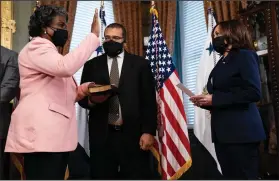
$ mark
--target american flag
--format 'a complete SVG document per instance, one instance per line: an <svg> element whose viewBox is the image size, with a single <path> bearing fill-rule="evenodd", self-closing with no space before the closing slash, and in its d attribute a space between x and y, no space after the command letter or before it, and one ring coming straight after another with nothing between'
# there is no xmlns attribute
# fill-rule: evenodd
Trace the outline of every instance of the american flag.
<svg viewBox="0 0 279 181"><path fill-rule="evenodd" d="M158 129L155 144L151 151L158 161L159 166L158 170L164 180L169 179L177 179L191 167L192 163L190 152L190 145L187 126L186 115L184 109L182 91L177 86L180 82L178 75L167 47L166 42L163 37L161 29L159 24L156 10L152 8L152 29L146 53L146 57L150 62L150 66L155 80L157 84L156 88L157 92L158 114Z"/></svg>

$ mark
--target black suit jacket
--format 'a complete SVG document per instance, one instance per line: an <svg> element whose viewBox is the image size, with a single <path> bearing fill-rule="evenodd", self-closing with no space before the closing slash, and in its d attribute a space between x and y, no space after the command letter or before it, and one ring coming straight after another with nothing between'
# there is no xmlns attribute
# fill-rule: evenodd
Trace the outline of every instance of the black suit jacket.
<svg viewBox="0 0 279 181"><path fill-rule="evenodd" d="M138 146L140 136L144 133L148 133L154 135L156 134L157 120L157 109L155 87L154 81L148 61L141 57L125 52L119 83L118 91L119 101L121 106L122 118L124 123L123 126L123 134L126 134L127 138ZM106 140L108 124L109 101L90 107L88 105L88 99L87 97L82 100L78 103L82 107L90 110L89 117L89 129L90 145L101 144L105 142ZM110 84L110 81L107 63L107 55L101 55L103 56L96 57L88 61L84 66L81 81L81 83L88 82L94 82L97 84Z"/></svg>
<svg viewBox="0 0 279 181"><path fill-rule="evenodd" d="M10 115L11 109L10 101L17 95L19 88L19 79L18 62L17 57L18 59L18 55L17 53L6 48L1 46L1 50L0 71L0 122L0 137L6 137L10 121Z"/></svg>
<svg viewBox="0 0 279 181"><path fill-rule="evenodd" d="M229 143L242 143L257 142L265 139L265 134L262 122L256 103L261 97L261 84L258 63L258 57L255 52L242 49L238 51L231 51L225 58L220 60L210 74L207 86L208 91L212 96L211 118L212 136L214 142Z"/></svg>

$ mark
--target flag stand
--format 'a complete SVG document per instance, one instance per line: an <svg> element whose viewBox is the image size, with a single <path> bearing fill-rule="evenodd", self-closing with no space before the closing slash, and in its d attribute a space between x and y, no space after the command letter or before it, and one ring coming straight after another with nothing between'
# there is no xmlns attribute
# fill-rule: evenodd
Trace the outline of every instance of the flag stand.
<svg viewBox="0 0 279 181"><path fill-rule="evenodd" d="M157 120L158 118L157 127L158 135L160 140L161 140L164 134L163 125L162 119L161 106L160 106L162 102L161 98L160 98L158 90L160 86L160 81L157 81L156 84L157 92L158 112L157 116L158 114ZM158 19L158 13L156 9L155 8L155 3L153 0L151 3L150 13L155 15ZM159 63L160 62L156 61L156 73L157 73L156 77L159 77ZM156 53L156 57L158 57L158 52L159 54L157 45L156 43L156 47L155 49ZM158 38L155 38L155 42L157 39ZM157 22L153 22L154 24Z"/></svg>
<svg viewBox="0 0 279 181"><path fill-rule="evenodd" d="M159 23L157 10L155 8L155 1L151 1L150 13L152 16L152 27L146 52L146 59L149 60L149 64L156 84L156 95L158 111L157 114L157 131L154 144L150 151L156 159L158 164L158 172L161 176L163 180L172 179L176 180L182 176L192 165L192 159L190 153L190 146L188 134L187 121L183 104L183 95L180 89L175 87L180 81L178 76L170 54Z"/></svg>

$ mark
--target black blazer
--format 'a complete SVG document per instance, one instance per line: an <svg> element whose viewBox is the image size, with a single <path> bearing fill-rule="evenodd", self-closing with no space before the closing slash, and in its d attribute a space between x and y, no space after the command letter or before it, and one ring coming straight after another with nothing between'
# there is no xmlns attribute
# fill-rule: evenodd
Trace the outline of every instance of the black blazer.
<svg viewBox="0 0 279 181"><path fill-rule="evenodd" d="M18 60L18 55L17 53L2 46L1 45L1 49L0 70L0 137L6 137L10 121L11 114L11 105L9 104L12 99L16 96L19 90L19 81Z"/></svg>
<svg viewBox="0 0 279 181"><path fill-rule="evenodd" d="M157 109L155 87L154 81L148 61L141 57L125 52L119 83L118 91L122 114L123 123L123 134L127 134L127 138L136 141L137 147L140 136L144 133L148 133L154 135L156 134L157 120ZM87 97L82 100L78 103L82 107L90 110L89 115L89 134L91 146L98 143L102 144L106 140L106 136L108 125L108 116L109 106L108 101L91 107L88 106L88 99ZM110 84L110 81L107 63L107 55L102 55L89 60L84 66L81 80L81 84L85 82L94 82L97 84Z"/></svg>
<svg viewBox="0 0 279 181"><path fill-rule="evenodd" d="M212 133L213 142L230 143L238 143L257 142L265 139L265 134L262 121L256 104L261 98L261 84L258 63L258 57L255 52L248 50L241 49L232 51L223 59L219 61L209 76L207 87L209 94L212 94L211 121Z"/></svg>

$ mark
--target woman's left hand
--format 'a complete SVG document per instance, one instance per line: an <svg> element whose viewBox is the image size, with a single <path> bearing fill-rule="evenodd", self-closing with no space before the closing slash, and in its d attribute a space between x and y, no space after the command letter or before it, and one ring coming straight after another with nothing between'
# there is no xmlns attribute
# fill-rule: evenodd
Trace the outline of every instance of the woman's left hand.
<svg viewBox="0 0 279 181"><path fill-rule="evenodd" d="M200 107L201 106L211 106L212 104L212 95L210 94L206 94L208 95L202 95L192 96L190 99L195 105Z"/></svg>

